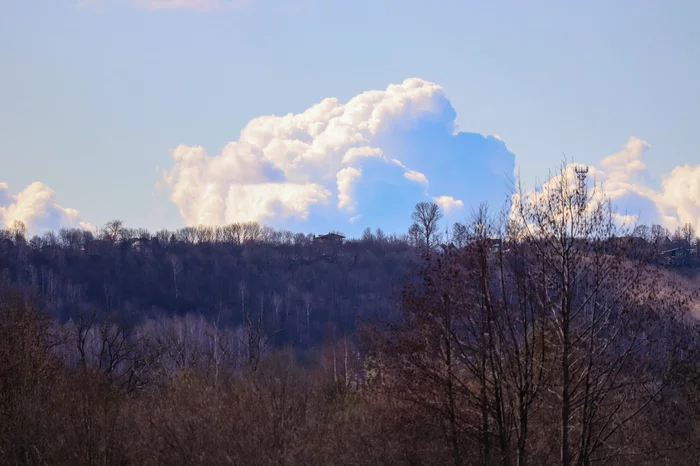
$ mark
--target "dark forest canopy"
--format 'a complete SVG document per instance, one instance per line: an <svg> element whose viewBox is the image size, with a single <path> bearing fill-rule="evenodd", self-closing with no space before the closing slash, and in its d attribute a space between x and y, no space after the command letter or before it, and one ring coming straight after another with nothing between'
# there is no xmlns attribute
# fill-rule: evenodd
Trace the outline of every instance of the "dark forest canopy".
<svg viewBox="0 0 700 466"><path fill-rule="evenodd" d="M544 203L516 205L509 216L493 216L482 206L444 237L436 226L441 214L436 204L418 204L409 233L401 237L368 230L360 239L294 234L251 223L151 233L111 221L96 233L67 229L28 239L20 223L0 232L0 464L419 464L490 465L689 464L697 459L700 434L700 334L697 284L690 278L700 266L697 237L689 226L672 233L658 226L625 231L616 225L605 202L584 209L560 180Z"/></svg>
<svg viewBox="0 0 700 466"><path fill-rule="evenodd" d="M48 312L62 320L78 314L85 305L92 305L108 311L116 310L132 318L152 317L164 313L169 315L200 314L210 318L221 315L227 325L244 323L247 313L262 314L266 327L277 332L280 341L306 347L310 341L320 341L330 323L349 330L358 316L387 310L392 293L420 258L415 249L403 239L369 231L360 239L347 240L340 244L315 242L313 236L277 231L250 223L219 228L199 227L152 235L143 230L132 230L122 227L120 222L111 222L97 236L87 231L65 229L28 240L9 231L0 232L0 276L4 283L35 286L39 290Z"/></svg>
<svg viewBox="0 0 700 466"><path fill-rule="evenodd" d="M389 312L398 292L406 282L415 278L426 248L440 252L448 246L462 248L471 242L468 220L455 224L447 234L439 232L436 224L441 214L437 205L423 202L416 206L415 222L406 235L387 235L380 229L366 229L362 237L318 242L315 235L273 229L253 222L214 227L202 226L152 233L144 229L130 229L120 221L109 222L96 232L67 228L26 239L23 225L16 223L6 230L0 230L0 281L4 284L37 287L46 312L62 321L76 316L90 306L107 312L116 311L126 319L136 321L161 315L199 314L208 319L216 318L222 325L237 326L245 323L248 315L256 315L276 343L308 348L324 340L329 331L352 333L359 319ZM695 233L688 225L672 233L657 225L651 227L639 226L630 233L639 246L654 249L649 262L692 273L700 264ZM493 231L493 238L507 242L504 231Z"/></svg>

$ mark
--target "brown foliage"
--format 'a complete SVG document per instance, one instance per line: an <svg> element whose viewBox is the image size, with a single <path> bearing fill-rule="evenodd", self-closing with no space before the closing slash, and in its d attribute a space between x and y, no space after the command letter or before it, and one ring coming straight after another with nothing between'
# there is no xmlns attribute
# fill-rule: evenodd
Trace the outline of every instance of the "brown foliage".
<svg viewBox="0 0 700 466"><path fill-rule="evenodd" d="M263 318L267 310L263 293L252 303L245 282L238 287L243 326L231 327L193 315L130 323L117 313L89 310L65 324L51 323L27 290L0 290L0 464L143 465L355 465L696 464L700 421L700 373L696 298L688 282L648 266L645 246L616 227L604 202L582 207L580 193L571 193L564 176L548 184L534 203L519 203L511 214L499 220L480 208L470 223L459 228L459 244L436 250L438 207L426 204L416 211L425 215L425 262L417 283L406 284L399 301L400 317L366 329L363 343L329 324L325 346L304 353L268 348ZM190 229L183 232L189 242L209 243L226 234L244 243L272 233L249 224L234 230ZM310 341L310 313L316 312L314 295L308 291L295 310L298 338ZM176 301L184 282L178 257L170 255ZM273 316L291 313L287 296L272 294ZM117 221L105 233L113 241L126 234ZM219 304L216 316L228 311Z"/></svg>

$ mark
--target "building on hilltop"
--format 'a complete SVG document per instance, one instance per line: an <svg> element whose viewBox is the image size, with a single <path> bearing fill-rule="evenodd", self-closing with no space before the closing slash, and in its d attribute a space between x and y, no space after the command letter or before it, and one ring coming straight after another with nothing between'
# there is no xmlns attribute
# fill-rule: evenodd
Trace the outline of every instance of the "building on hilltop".
<svg viewBox="0 0 700 466"><path fill-rule="evenodd" d="M343 240L344 240L345 236L339 234L333 233L329 233L327 234L314 237L314 243L318 244L327 245L333 245L342 244Z"/></svg>
<svg viewBox="0 0 700 466"><path fill-rule="evenodd" d="M693 246L690 242L683 240L667 240L663 246L663 250L659 253L663 264L670 266L684 267L685 266L695 266L700 264L700 257L698 254L698 248Z"/></svg>
<svg viewBox="0 0 700 466"><path fill-rule="evenodd" d="M335 233L330 233L323 235L315 236L313 240L316 252L319 256L324 258L327 260L335 261L337 257L341 254L342 245L345 237L343 235Z"/></svg>

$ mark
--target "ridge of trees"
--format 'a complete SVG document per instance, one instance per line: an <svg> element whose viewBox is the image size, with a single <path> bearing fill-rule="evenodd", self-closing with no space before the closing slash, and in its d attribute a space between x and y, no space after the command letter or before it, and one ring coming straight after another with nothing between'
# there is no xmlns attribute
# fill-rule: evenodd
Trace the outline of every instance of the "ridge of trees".
<svg viewBox="0 0 700 466"><path fill-rule="evenodd" d="M407 236L386 236L380 229L343 244L315 244L313 237L276 231L253 224L190 228L152 235L111 221L97 234L71 229L26 240L26 229L19 222L0 234L0 464L415 464L494 465L691 464L697 460L700 431L700 335L697 286L666 266L692 267L697 259L697 240L689 225L671 234L659 227L626 230L615 223L610 204L604 199L581 203L580 195L562 175L554 179L539 203L515 203L507 214L494 215L484 206L454 227L450 238L440 237L438 205L418 203Z"/></svg>

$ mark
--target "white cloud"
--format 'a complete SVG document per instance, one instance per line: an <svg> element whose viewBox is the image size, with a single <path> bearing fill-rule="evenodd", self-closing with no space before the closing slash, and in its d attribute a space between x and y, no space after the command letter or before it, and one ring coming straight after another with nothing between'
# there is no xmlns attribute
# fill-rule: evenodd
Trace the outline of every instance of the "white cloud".
<svg viewBox="0 0 700 466"><path fill-rule="evenodd" d="M696 230L700 230L700 165L693 166L689 165L677 166L670 173L662 175L661 190L651 189L637 180L638 175L647 174L647 169L643 159L646 151L652 147L648 142L635 137L631 137L621 151L604 158L600 164L607 171L602 174L603 188L613 200L643 200L655 206L656 212L646 212L647 216L652 215L651 221L658 222L672 230L689 222Z"/></svg>
<svg viewBox="0 0 700 466"><path fill-rule="evenodd" d="M38 234L48 230L58 229L62 227L79 227L87 229L93 229L90 224L83 222L78 211L74 209L62 207L56 198L54 191L44 184L39 182L34 182L16 195L11 195L7 183L0 183L0 226L7 228L16 220L25 223L30 234Z"/></svg>
<svg viewBox="0 0 700 466"><path fill-rule="evenodd" d="M349 223L353 224L357 222L362 216L361 215L358 215L351 217L348 219Z"/></svg>
<svg viewBox="0 0 700 466"><path fill-rule="evenodd" d="M181 145L171 153L175 165L165 176L165 180L171 189L171 198L180 209L181 214L187 224L219 224L263 219L275 216L306 218L310 206L319 203L327 203L330 193L324 186L316 183L281 180L275 181L276 174L275 167L265 160L258 149L243 142L229 143L218 157L208 157L203 148Z"/></svg>
<svg viewBox="0 0 700 466"><path fill-rule="evenodd" d="M623 146L621 150L608 156L603 158L600 162L601 167L609 172L627 179L631 175L645 170L646 166L642 159L644 154L647 149L652 148L648 142L633 136Z"/></svg>
<svg viewBox="0 0 700 466"><path fill-rule="evenodd" d="M309 207L319 202L326 203L330 193L321 186L312 184L278 183L263 183L252 185L233 185L229 187L226 202L225 221L228 223L248 221L252 218L267 218L276 215L280 215L284 218L291 216L295 216L302 219L306 219L309 212ZM219 219L211 218L200 223L218 224L222 223Z"/></svg>
<svg viewBox="0 0 700 466"><path fill-rule="evenodd" d="M462 200L456 199L452 196L443 195L438 197L434 198L434 200L446 213L450 213L454 210L460 209L464 207L464 203Z"/></svg>
<svg viewBox="0 0 700 466"><path fill-rule="evenodd" d="M376 157L384 159L383 151L379 148L365 147L361 147L357 148L353 147L348 150L343 157L342 162L345 164L352 164L357 160L361 158L367 158Z"/></svg>
<svg viewBox="0 0 700 466"><path fill-rule="evenodd" d="M136 8L150 10L189 10L205 12L221 11L242 8L248 5L248 0L78 0L77 7L97 7L104 6L111 3L127 3Z"/></svg>
<svg viewBox="0 0 700 466"><path fill-rule="evenodd" d="M343 103L334 98L327 98L298 114L264 116L251 120L241 131L238 139L230 143L217 155L210 155L201 147L179 146L172 153L173 166L163 176L186 224L218 224L236 221L276 221L288 218L307 219L311 209L326 205L322 217L332 224L331 214L352 212L370 222L402 222L401 202L411 205L418 196L433 198L447 212L462 208L466 198L480 202L497 200L514 166L514 158L499 137L468 133L453 134L455 114L441 86L414 77L380 90L364 92ZM641 138L631 137L618 151L601 159L597 166L590 167L589 184L595 183L594 196L605 194L619 207L618 220L633 223L639 214L645 223L659 222L672 229L686 222L692 223L700 232L700 167L683 166L662 177L661 189L655 191L642 181L649 176L643 156L652 146ZM453 195L434 197L427 190L429 184ZM422 185L422 192L399 182L401 178ZM566 175L575 186L573 166ZM391 213L381 209L385 201ZM443 151L430 151L435 147L445 147ZM451 167L441 171L432 167ZM530 199L540 194L530 193Z"/></svg>
<svg viewBox="0 0 700 466"><path fill-rule="evenodd" d="M693 166L685 165L674 168L671 173L663 177L662 190L656 200L661 215L668 227L673 228L688 223L692 224L696 231L700 232L700 165Z"/></svg>
<svg viewBox="0 0 700 466"><path fill-rule="evenodd" d="M407 170L403 175L406 179L423 184L427 185L428 184L428 180L426 176L424 174L417 171L411 170Z"/></svg>
<svg viewBox="0 0 700 466"><path fill-rule="evenodd" d="M353 184L361 175L361 170L353 167L346 167L337 172L338 205L338 209L345 209L349 211L354 210L354 205L352 197Z"/></svg>
<svg viewBox="0 0 700 466"><path fill-rule="evenodd" d="M642 183L638 178L648 173L643 158L651 146L648 142L636 137L630 137L620 151L605 157L598 164L601 168L589 166L589 192L592 204L605 198L610 199L617 208L616 218L619 222L630 226L640 221L644 223L659 223L672 230L686 223L693 225L696 230L700 231L700 165L694 166L687 165L675 167L669 174L662 175L661 190L655 190ZM541 187L540 191L525 193L531 202L545 197L548 190L560 183L561 176L555 176ZM567 185L571 191L576 188L576 177L574 168L580 164L569 164L565 169Z"/></svg>
<svg viewBox="0 0 700 466"><path fill-rule="evenodd" d="M289 217L306 218L312 205L327 203L330 197L337 195L337 208L350 211L356 207L352 188L363 172L357 164L364 160L375 159L401 167L405 178L424 184L428 182L424 174L410 169L396 158L389 159L376 143L377 136L386 128L430 115L440 115L446 101L442 87L419 79L407 79L402 84L388 86L386 90L362 92L344 104L333 98L328 98L298 114L263 116L252 120L243 128L237 141L229 143L218 156L209 156L203 148L181 145L171 152L173 167L163 175L169 188L171 200L177 205L186 224L217 224L238 221L259 221Z"/></svg>
<svg viewBox="0 0 700 466"><path fill-rule="evenodd" d="M207 12L212 11L230 9L241 8L247 6L247 0L134 0L135 6L152 10L183 9L187 9Z"/></svg>
<svg viewBox="0 0 700 466"><path fill-rule="evenodd" d="M409 169L398 159L393 158L388 160L390 162L400 167L405 170L403 177L411 181L426 185L427 186L429 182L426 176L422 173L418 171Z"/></svg>

